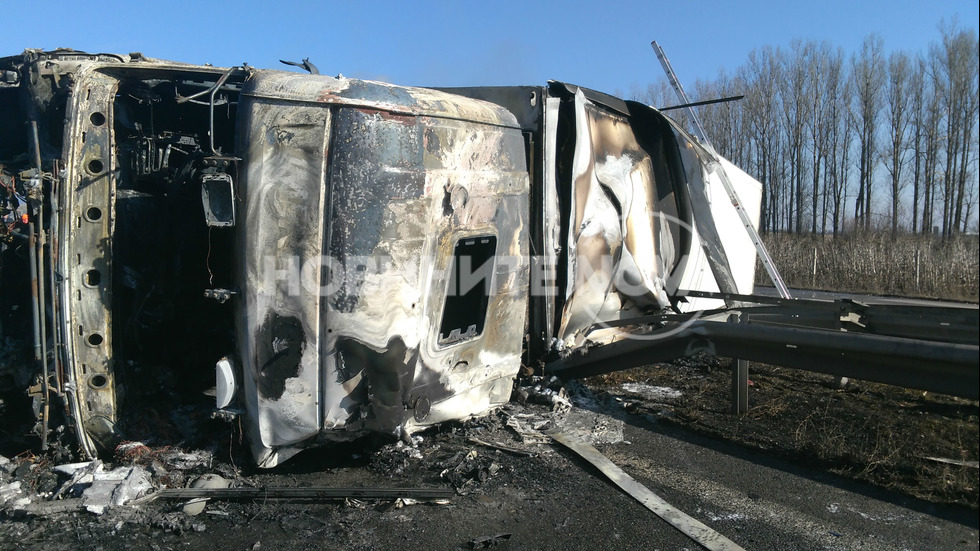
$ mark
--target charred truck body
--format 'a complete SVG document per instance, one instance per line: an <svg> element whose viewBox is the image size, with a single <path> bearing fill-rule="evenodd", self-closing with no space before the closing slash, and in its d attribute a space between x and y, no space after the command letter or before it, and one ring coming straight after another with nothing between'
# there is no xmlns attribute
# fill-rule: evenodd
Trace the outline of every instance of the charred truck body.
<svg viewBox="0 0 980 551"><path fill-rule="evenodd" d="M609 358L591 371L610 371L638 364L637 350L664 350L647 358L690 354L722 343L700 329L711 316L727 318L738 296L751 294L757 254L730 199L737 198L750 219L758 220L760 184L704 147L669 119L647 106L555 82L546 86L435 90L281 71L185 65L140 56L30 51L0 60L0 169L3 248L0 299L3 386L31 389L42 439L56 416L68 422L88 457L113 448L133 413L169 386L200 392L213 386L221 415L242 417L258 465L274 466L305 447L377 432L403 437L431 424L478 415L509 400L520 367L575 370L619 354L630 365ZM737 196L720 187L725 177Z"/></svg>

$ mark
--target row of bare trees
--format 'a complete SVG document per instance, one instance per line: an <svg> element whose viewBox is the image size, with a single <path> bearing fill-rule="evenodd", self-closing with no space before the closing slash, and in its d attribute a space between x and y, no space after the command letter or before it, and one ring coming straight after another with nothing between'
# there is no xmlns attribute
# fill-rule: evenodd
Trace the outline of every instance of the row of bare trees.
<svg viewBox="0 0 980 551"><path fill-rule="evenodd" d="M848 229L890 229L894 235L901 231L954 233L975 230L978 200L978 69L980 54L976 33L941 24L941 40L924 53L886 52L880 36L867 36L859 52L848 54L826 42L794 41L789 48L766 47L753 51L743 66L710 82L698 81L693 94L698 100L744 95L741 101L697 107L705 131L718 151L757 177L764 185L762 230L837 234ZM677 103L665 80L634 96L653 105L665 106Z"/></svg>

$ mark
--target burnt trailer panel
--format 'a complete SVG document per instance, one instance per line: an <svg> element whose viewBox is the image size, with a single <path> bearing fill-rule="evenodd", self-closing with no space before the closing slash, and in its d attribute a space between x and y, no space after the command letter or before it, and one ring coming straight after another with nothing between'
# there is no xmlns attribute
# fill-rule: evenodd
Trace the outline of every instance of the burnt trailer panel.
<svg viewBox="0 0 980 551"><path fill-rule="evenodd" d="M507 401L520 364L528 297L528 180L522 136L511 114L491 104L435 91L261 70L252 75L242 93L239 139L247 172L242 189L246 208L239 242L243 264L239 343L248 412L258 422L248 425L259 465L272 466L305 446L323 441L349 439L371 431L405 437L422 426L478 414Z"/></svg>
<svg viewBox="0 0 980 551"><path fill-rule="evenodd" d="M750 219L758 224L762 185L721 157L716 158L673 121L651 107L555 80L544 87L445 88L451 93L491 101L514 112L524 132L532 182L530 236L533 251L527 361L533 365L550 362L571 351L636 337L635 327L628 328L630 319L644 320L652 313L687 311L724 306L724 301L704 298L676 299L685 290L752 293L756 258L752 244L720 180L719 171L725 171Z"/></svg>

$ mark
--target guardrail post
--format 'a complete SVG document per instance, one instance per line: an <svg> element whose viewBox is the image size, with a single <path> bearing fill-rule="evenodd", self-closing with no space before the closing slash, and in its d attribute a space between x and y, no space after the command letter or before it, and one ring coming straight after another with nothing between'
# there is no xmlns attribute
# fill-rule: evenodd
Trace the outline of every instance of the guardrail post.
<svg viewBox="0 0 980 551"><path fill-rule="evenodd" d="M732 405L733 413L738 414L743 414L747 412L748 408L748 372L749 370L748 361L743 359L733 359L732 364ZM744 313L740 315L734 314L729 317L729 322L742 323L748 323L748 314Z"/></svg>
<svg viewBox="0 0 980 551"><path fill-rule="evenodd" d="M733 409L735 414L743 414L747 412L748 408L748 360L736 359L733 362L733 384L732 388L733 398Z"/></svg>

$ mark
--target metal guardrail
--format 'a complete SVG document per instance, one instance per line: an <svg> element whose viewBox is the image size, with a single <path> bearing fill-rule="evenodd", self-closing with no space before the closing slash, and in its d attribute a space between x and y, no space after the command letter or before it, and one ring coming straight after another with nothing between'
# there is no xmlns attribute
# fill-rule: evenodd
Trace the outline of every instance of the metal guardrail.
<svg viewBox="0 0 980 551"><path fill-rule="evenodd" d="M606 373L702 353L760 362L940 393L976 400L980 398L980 310L921 306L868 305L849 300L829 301L800 300L712 293L689 293L689 296L704 296L757 304L701 313L702 319L696 319L695 314L659 316L619 322L636 326L640 338L597 347L546 363L544 371L563 376L579 377ZM738 323L726 323L726 317L737 316Z"/></svg>

